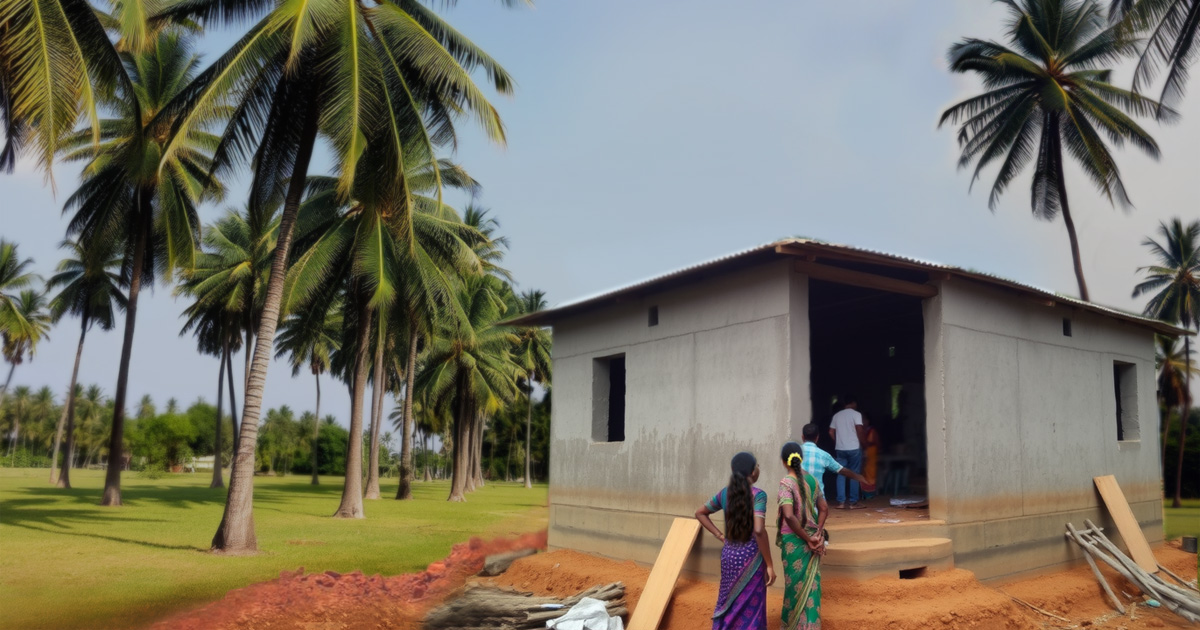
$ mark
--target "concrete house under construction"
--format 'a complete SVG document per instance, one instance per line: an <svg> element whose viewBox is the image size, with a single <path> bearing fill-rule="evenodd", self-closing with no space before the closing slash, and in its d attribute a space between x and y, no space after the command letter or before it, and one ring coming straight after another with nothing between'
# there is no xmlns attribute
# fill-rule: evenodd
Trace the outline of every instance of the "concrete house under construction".
<svg viewBox="0 0 1200 630"><path fill-rule="evenodd" d="M854 521L832 509L826 574L866 577L960 566L986 580L1066 563L1079 556L1063 535L1066 521L1111 523L1091 480L1097 475L1115 474L1149 542L1163 539L1154 350L1154 334L1183 335L1178 328L977 272L817 241L790 238L518 319L518 323L554 326L554 393L550 469L550 545L651 564L674 517L688 516L728 479L728 459L740 449L757 454L763 473L758 485L774 497L780 447L810 421L827 424L837 394L851 390L889 443L887 486L928 498L928 511L896 524ZM719 576L719 544L704 536L685 567L692 574ZM774 501L767 518L774 531Z"/></svg>

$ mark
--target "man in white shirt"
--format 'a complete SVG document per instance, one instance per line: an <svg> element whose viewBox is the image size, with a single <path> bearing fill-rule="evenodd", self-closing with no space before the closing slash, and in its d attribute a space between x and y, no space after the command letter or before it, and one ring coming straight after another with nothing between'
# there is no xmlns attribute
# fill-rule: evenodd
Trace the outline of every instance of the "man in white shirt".
<svg viewBox="0 0 1200 630"><path fill-rule="evenodd" d="M835 443L835 459L841 465L861 475L862 469L862 454L861 445L865 440L865 433L862 423L862 415L857 410L857 399L851 394L847 394L840 399L844 408L833 416L829 432ZM839 508L860 509L866 507L859 504L859 481L849 480L840 475L837 480L837 499ZM849 505L847 505L846 486L848 482L850 486Z"/></svg>

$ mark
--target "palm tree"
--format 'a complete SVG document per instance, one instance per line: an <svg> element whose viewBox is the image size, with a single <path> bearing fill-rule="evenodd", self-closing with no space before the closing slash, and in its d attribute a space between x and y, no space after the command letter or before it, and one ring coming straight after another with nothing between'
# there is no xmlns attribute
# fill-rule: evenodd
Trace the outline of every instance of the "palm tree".
<svg viewBox="0 0 1200 630"><path fill-rule="evenodd" d="M1110 19L1120 21L1126 35L1131 38L1148 30L1151 34L1145 42L1134 73L1133 91L1140 91L1145 85L1154 81L1161 67L1166 65L1167 73L1160 99L1168 104L1177 101L1183 96L1189 67L1195 60L1199 51L1197 38L1200 33L1200 0L1111 0Z"/></svg>
<svg viewBox="0 0 1200 630"><path fill-rule="evenodd" d="M126 307L126 299L121 290L126 281L121 275L122 258L111 241L93 241L67 240L61 245L71 253L59 263L57 273L47 282L47 290L59 290L50 303L51 316L56 323L67 314L79 316L81 329L74 365L69 382L63 415L57 426L51 470L51 482L55 482L58 453L65 427L67 438L66 453L72 453L75 417L75 396L71 394L76 391L78 375L86 334L93 324L98 324L103 331L111 330L115 322L115 312ZM69 471L69 457L64 457L62 468L58 474L57 487L70 488Z"/></svg>
<svg viewBox="0 0 1200 630"><path fill-rule="evenodd" d="M531 446L533 405L532 392L534 382L546 383L551 373L551 359L550 355L551 339L549 331L539 327L528 327L518 331L519 340L514 353L514 358L524 371L527 399L527 412L525 438L525 488L532 488L531 477ZM531 289L520 294L518 302L518 313L533 313L543 310L547 305L544 292Z"/></svg>
<svg viewBox="0 0 1200 630"><path fill-rule="evenodd" d="M82 240L111 240L125 244L125 266L130 272L123 344L118 372L109 462L102 505L121 505L120 487L126 395L138 300L143 283L152 283L157 270L169 277L174 269L192 267L200 228L195 206L206 195L219 196L222 187L209 174L212 165L206 153L217 139L197 124L184 137L171 140L178 146L168 155L164 154L167 138L144 121L162 110L194 77L198 60L187 37L168 32L156 36L147 52L123 55L136 97L113 104L119 118L100 121L101 144L91 144L91 131L82 131L69 138L67 159L87 159L83 182L66 203L66 209L76 210L68 229Z"/></svg>
<svg viewBox="0 0 1200 630"><path fill-rule="evenodd" d="M446 325L431 339L424 368L417 378L416 388L425 391L430 401L443 409L454 411L454 459L452 488L448 501L465 501L465 493L474 488L478 456L482 445L483 417L514 397L517 387L516 379L522 368L513 361L510 350L517 342L517 336L508 328L495 325L504 314L504 303L499 294L500 280L487 275L466 278L459 296L467 320Z"/></svg>
<svg viewBox="0 0 1200 630"><path fill-rule="evenodd" d="M320 376L330 369L331 356L340 346L340 337L342 326L342 305L340 300L328 300L291 314L283 321L277 344L276 358L289 355L293 370L293 378L306 366L314 376L316 401L313 413L312 485L319 485L317 442L319 438L320 423L316 421L320 416Z"/></svg>
<svg viewBox="0 0 1200 630"><path fill-rule="evenodd" d="M180 287L179 292L194 296L196 301L185 310L183 316L188 317L179 335L194 331L200 353L218 356L218 388L215 411L213 478L210 483L211 488L223 488L221 457L223 449L223 439L222 435L225 374L231 355L240 339L237 313L226 309L222 303L209 303L204 300L205 294L197 292L197 278L190 276Z"/></svg>
<svg viewBox="0 0 1200 630"><path fill-rule="evenodd" d="M0 151L0 168L11 173L18 154L34 145L39 163L50 177L53 160L82 116L89 121L93 130L92 143L100 142L97 110L105 96L114 92L117 100L132 99L133 88L117 50L142 52L150 45L155 28L164 22L152 16L149 0L117 0L111 3L112 13L107 15L84 0L8 0L0 4L0 122L3 126L5 145ZM114 45L105 27L111 25L120 37Z"/></svg>
<svg viewBox="0 0 1200 630"><path fill-rule="evenodd" d="M49 340L48 333L51 326L51 318L47 310L47 301L44 294L30 289L23 289L8 308L10 323L0 337L2 341L2 353L10 368L1 393L6 392L11 382L16 366L24 362L26 357L32 358L40 341Z"/></svg>
<svg viewBox="0 0 1200 630"><path fill-rule="evenodd" d="M1157 389L1159 394L1160 414L1162 418L1161 460L1165 467L1167 442L1171 409L1176 408L1182 409L1185 404L1185 390L1189 376L1193 374L1200 374L1200 367L1192 364L1191 357L1185 356L1183 348L1179 346L1177 338L1165 335L1157 335L1156 354L1155 361L1157 372Z"/></svg>
<svg viewBox="0 0 1200 630"><path fill-rule="evenodd" d="M32 391L28 386L17 386L13 391L12 395L7 397L0 409L3 413L5 430L4 434L9 438L9 447L6 456L12 459L15 455L17 442L21 434L21 425L23 421L28 422L31 410L33 396Z"/></svg>
<svg viewBox="0 0 1200 630"><path fill-rule="evenodd" d="M283 198L283 211L246 392L237 459L247 465L235 465L225 510L212 544L216 551L248 551L256 549L252 515L252 464L266 372L283 301L284 278L314 145L319 134L328 138L337 166L339 195L347 199L362 174L376 188L400 199L406 196L403 174L408 161L435 161L435 146L455 141L454 121L459 113L473 113L491 139L503 143L504 133L498 114L471 79L470 71L481 67L498 91L511 93L511 78L493 59L443 21L437 14L414 0L400 0L371 5L320 0L309 3L236 3L223 0L197 0L174 5L170 17L206 20L253 15L270 6L270 11L191 85L174 110L173 138L186 138L197 122L223 109L231 94L237 94L231 121L216 151L216 169L224 171L254 154L251 204ZM169 158L181 147L173 140L163 154Z"/></svg>
<svg viewBox="0 0 1200 630"><path fill-rule="evenodd" d="M270 268L271 257L275 247L279 224L278 204L251 205L246 206L242 213L230 207L219 221L205 227L203 241L207 255L200 258L191 274L195 287L194 293L208 305L218 305L235 314L245 340L245 374L249 371L253 335L261 315Z"/></svg>
<svg viewBox="0 0 1200 630"><path fill-rule="evenodd" d="M39 276L27 270L35 263L31 258L21 259L18 253L16 244L0 239L0 335L6 333L9 329L22 326L14 309L20 290L30 287ZM0 399L5 390L0 389Z"/></svg>
<svg viewBox="0 0 1200 630"><path fill-rule="evenodd" d="M347 373L352 387L349 466L338 516L356 518L362 515L362 497L378 498L378 437L382 419L382 394L389 388L384 354L389 342L389 319L397 320L391 331L406 329L410 343L405 348L415 349L421 327L420 314L454 306L455 281L459 273L478 272L480 266L471 248L481 239L477 232L459 221L454 210L421 192L438 188L433 178L441 177L442 185L471 189L478 185L455 166L441 161L434 167L419 163L405 175L414 192L405 199L380 196L369 180L360 180L354 198L344 203L337 191L337 180L330 177L310 177L310 194L301 213L304 222L314 227L299 239L299 254L285 284L285 305L290 310L325 299L320 297L345 286L354 312L342 321L347 331L354 332L344 340L342 351L353 358L347 362ZM375 385L373 400L367 491L361 491L358 467L363 401L366 381L373 373ZM367 363L374 338L374 369L368 370ZM416 357L409 351L410 364Z"/></svg>
<svg viewBox="0 0 1200 630"><path fill-rule="evenodd" d="M948 56L951 71L959 73L976 72L982 79L987 92L956 104L944 112L939 123L960 124L958 139L961 147L960 168L977 163L971 183L978 179L984 167L1003 157L989 197L989 208L994 210L1001 194L1018 174L1033 160L1031 208L1035 218L1052 221L1061 213L1067 229L1081 300L1089 300L1075 228L1069 205L1064 173L1064 148L1111 204L1130 205L1117 165L1103 136L1118 148L1128 141L1156 159L1160 153L1156 141L1129 116L1161 114L1160 118L1172 119L1176 113L1142 96L1110 84L1111 71L1100 67L1123 57L1131 48L1116 26L1106 27L1104 13L1097 0L1005 0L1011 15L1007 34L1013 49L996 42L969 38L951 46Z"/></svg>
<svg viewBox="0 0 1200 630"><path fill-rule="evenodd" d="M1148 277L1133 290L1134 297L1155 292L1144 310L1145 315L1180 325L1186 329L1200 330L1200 221L1194 221L1185 226L1178 217L1169 223L1160 223L1158 232L1163 239L1161 243L1149 237L1143 243L1157 259L1157 264L1140 268ZM1191 408L1190 392L1191 360L1191 336L1185 336L1184 343L1185 373L1180 420L1180 445L1173 507L1181 506L1181 492L1184 445L1186 440L1187 418Z"/></svg>

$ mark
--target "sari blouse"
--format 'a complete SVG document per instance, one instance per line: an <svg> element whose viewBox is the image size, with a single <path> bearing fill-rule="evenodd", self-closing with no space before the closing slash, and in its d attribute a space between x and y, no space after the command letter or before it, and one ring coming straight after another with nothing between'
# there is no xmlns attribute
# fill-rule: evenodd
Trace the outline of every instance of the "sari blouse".
<svg viewBox="0 0 1200 630"><path fill-rule="evenodd" d="M798 484L797 479L790 475L786 476L780 481L778 495L778 506L792 505L795 512L801 519L804 526L814 526L818 521L817 501L824 497L819 484L812 475L804 472L804 482L811 497L812 510L806 515L804 496ZM795 534L784 518L781 525L781 534ZM801 506L798 510L796 506Z"/></svg>
<svg viewBox="0 0 1200 630"><path fill-rule="evenodd" d="M711 512L723 511L727 509L728 505L728 488L721 488L704 506ZM753 498L753 508L755 517L765 518L767 503L767 493L759 488L752 486Z"/></svg>

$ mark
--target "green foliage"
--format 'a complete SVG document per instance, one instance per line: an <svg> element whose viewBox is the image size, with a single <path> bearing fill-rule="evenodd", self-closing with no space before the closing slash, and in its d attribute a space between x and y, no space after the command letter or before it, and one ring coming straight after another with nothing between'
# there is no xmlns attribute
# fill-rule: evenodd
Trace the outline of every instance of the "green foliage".
<svg viewBox="0 0 1200 630"><path fill-rule="evenodd" d="M1200 408L1192 408L1187 427L1186 442L1183 457L1183 466L1181 493L1181 497L1200 498ZM1179 430L1178 413L1172 414L1171 429L1166 442L1164 488L1166 496L1174 496L1175 488L1176 468L1179 462Z"/></svg>
<svg viewBox="0 0 1200 630"><path fill-rule="evenodd" d="M166 469L161 461L157 461L148 463L141 467L138 476L143 479L154 480L162 479L167 473Z"/></svg>

